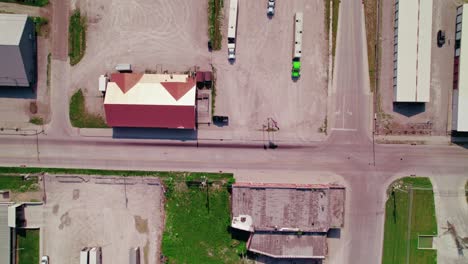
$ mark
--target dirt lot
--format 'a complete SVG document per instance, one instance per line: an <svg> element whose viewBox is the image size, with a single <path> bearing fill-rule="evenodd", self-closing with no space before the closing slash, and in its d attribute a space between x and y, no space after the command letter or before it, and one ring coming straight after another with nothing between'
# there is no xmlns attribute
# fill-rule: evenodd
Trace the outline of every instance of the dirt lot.
<svg viewBox="0 0 468 264"><path fill-rule="evenodd" d="M328 56L327 49L327 36L324 30L324 8L323 1L316 1L295 0L293 1L277 1L275 15L271 20L266 17L266 1L239 1L239 10L237 34L236 62L232 65L227 61L227 40L223 39L223 50L212 55L217 72L217 93L215 109L215 114L228 115L230 124L225 130L230 131L240 137L248 137L258 132L271 116L276 122L280 128L277 136L292 139L314 140L324 136L317 131L323 124L326 117ZM296 83L291 80L291 66L294 30L294 13L301 10L304 14L303 48L301 77ZM223 35L227 35L229 1L225 1Z"/></svg>
<svg viewBox="0 0 468 264"><path fill-rule="evenodd" d="M203 70L209 70L212 62L217 71L217 92L215 114L230 116L230 125L224 128L200 126L201 137L223 137L227 135L240 138L261 137L260 130L270 116L277 121L281 131L277 133L277 137L311 140L321 139L325 136L318 129L323 126L326 114L327 82L327 36L324 31L324 10L323 1L315 1L295 0L290 3L278 3L275 16L270 21L266 15L266 3L262 1L240 1L239 11L237 61L233 66L227 62L226 38L223 39L223 50L211 53L207 49L207 0L185 1L157 1L145 0L135 1L79 0L75 3L88 17L87 48L85 58L72 69L72 85L69 89L84 88L88 109L94 112L103 114L102 99L97 89L97 81L100 74L112 71L116 63L132 63L136 72L150 69L160 71L184 71L198 66ZM301 80L293 82L290 77L292 53L294 15L296 11L304 11L303 67ZM222 32L225 37L227 32L229 0L224 2L224 22Z"/></svg>
<svg viewBox="0 0 468 264"><path fill-rule="evenodd" d="M207 47L207 22L206 11L208 7L206 0L173 0L169 1L161 0L131 0L127 1L111 0L79 0L74 4L88 17L87 40L87 46L84 58L71 71L72 78L71 89L84 88L88 110L98 113L103 113L102 99L98 90L98 78L100 74L113 71L116 64L121 63L131 63L134 71L139 72L147 69L160 71L185 71L197 65L203 70L209 70L210 59Z"/></svg>
<svg viewBox="0 0 468 264"><path fill-rule="evenodd" d="M47 201L44 207L43 254L49 255L52 263L79 263L79 250L84 247L97 246L102 246L102 256L104 263L128 263L129 251L130 247L140 247L143 264L158 263L161 236L163 207L162 202L162 191L158 178L126 178L126 185L123 184L123 178L78 176L72 177L47 176L45 185Z"/></svg>
<svg viewBox="0 0 468 264"><path fill-rule="evenodd" d="M450 131L451 115L451 99L453 76L455 23L456 7L455 1L438 0L434 0L433 11L432 46L431 88L430 97L430 102L426 104L425 109L420 107L393 107L393 88L392 84L393 72L393 39L394 1L381 1L383 5L382 16L381 41L382 48L381 59L381 68L379 90L382 109L388 115L384 115L379 121L380 129L377 131L381 134L445 135ZM441 48L437 48L436 38L438 30L445 30L447 38L446 44Z"/></svg>

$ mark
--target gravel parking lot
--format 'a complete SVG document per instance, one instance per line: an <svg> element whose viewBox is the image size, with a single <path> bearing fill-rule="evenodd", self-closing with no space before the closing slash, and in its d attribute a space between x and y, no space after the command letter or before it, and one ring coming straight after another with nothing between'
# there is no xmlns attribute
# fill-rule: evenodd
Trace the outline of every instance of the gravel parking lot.
<svg viewBox="0 0 468 264"><path fill-rule="evenodd" d="M382 52L381 55L381 72L379 88L382 110L389 115L380 120L378 133L383 134L446 135L451 129L451 97L453 85L454 44L455 30L456 6L455 1L437 0L433 0L432 50L431 81L430 102L426 104L425 109L411 107L402 107L395 109L393 106L393 88L392 84L393 72L393 37L394 1L383 1L381 37ZM447 39L445 45L441 48L437 47L436 37L439 30L445 30Z"/></svg>
<svg viewBox="0 0 468 264"><path fill-rule="evenodd" d="M158 263L159 259L163 216L162 189L157 178L126 178L124 183L124 178L107 177L69 176L46 176L45 186L47 201L44 207L43 244L42 248L43 254L48 255L52 263L79 263L79 251L84 247L102 246L102 258L104 263L128 263L130 247L140 247L142 264Z"/></svg>
<svg viewBox="0 0 468 264"><path fill-rule="evenodd" d="M161 0L131 0L127 1L111 0L80 0L71 5L80 8L81 12L87 16L88 23L87 34L87 45L85 55L79 64L71 69L72 81L70 89L84 88L88 109L94 112L103 113L102 99L97 87L99 74L114 71L115 64L122 63L131 63L134 71L139 72L149 69L155 71L186 71L197 66L204 70L210 69L210 55L207 49L207 18L206 11L208 7L206 0L173 0L169 1Z"/></svg>
<svg viewBox="0 0 468 264"><path fill-rule="evenodd" d="M324 1L293 0L293 1L277 1L275 15L271 20L267 17L266 12L267 1L239 1L238 16L236 60L232 66L227 59L227 39L223 40L223 50L214 54L213 61L217 71L217 93L215 109L215 114L230 116L230 126L224 129L243 137L257 133L267 121L267 118L272 118L277 122L280 129L277 136L292 139L314 140L324 136L318 132L326 117L327 97L328 43L324 23ZM291 78L291 66L293 47L294 25L294 14L299 11L304 12L303 48L301 78L295 83ZM223 30L223 36L227 35L229 1L225 1L224 8L225 15Z"/></svg>

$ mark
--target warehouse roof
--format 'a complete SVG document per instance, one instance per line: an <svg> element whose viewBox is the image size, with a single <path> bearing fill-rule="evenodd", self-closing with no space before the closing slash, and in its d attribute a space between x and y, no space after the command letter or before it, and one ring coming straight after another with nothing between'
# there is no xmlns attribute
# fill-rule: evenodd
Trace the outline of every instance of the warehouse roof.
<svg viewBox="0 0 468 264"><path fill-rule="evenodd" d="M396 52L394 77L397 77L394 81L395 89L395 102L429 102L430 96L431 62L432 24L432 12L433 0L417 1L419 0L403 0L396 3L398 7L396 11L397 17L395 23L395 48L394 52Z"/></svg>
<svg viewBox="0 0 468 264"><path fill-rule="evenodd" d="M0 203L0 244L3 246L0 246L0 263L3 264L9 264L10 262L11 243L10 245L11 237L10 227L8 225L8 206L12 204L10 203Z"/></svg>
<svg viewBox="0 0 468 264"><path fill-rule="evenodd" d="M282 233L254 233L251 237L248 244L248 249L253 252L269 256L275 258L289 258L287 259L295 258L308 259L312 258L317 259L323 259L327 254L327 239L325 235L317 234L304 234L298 235L295 233L290 233L286 234Z"/></svg>
<svg viewBox="0 0 468 264"><path fill-rule="evenodd" d="M19 45L23 32L27 19L27 15L21 14L0 14L0 45Z"/></svg>
<svg viewBox="0 0 468 264"><path fill-rule="evenodd" d="M107 125L114 127L141 127L164 128L172 128L195 129L196 113L195 107L196 85L195 79L186 75L152 74L120 73L112 74L108 83L104 103Z"/></svg>
<svg viewBox="0 0 468 264"><path fill-rule="evenodd" d="M124 73L117 73L111 75L110 81L107 85L107 89L104 104L124 104L147 105L163 105L186 106L195 106L195 94L196 92L194 79L186 75L152 74Z"/></svg>
<svg viewBox="0 0 468 264"><path fill-rule="evenodd" d="M250 216L252 220L253 230L258 231L280 231L289 232L293 231L312 232L326 232L332 227L341 227L343 224L345 191L344 187L331 185L293 184L263 184L237 183L233 185L232 196L232 211L234 218L240 216Z"/></svg>
<svg viewBox="0 0 468 264"><path fill-rule="evenodd" d="M454 111L454 122L455 124L453 128L454 130L468 132L468 69L468 3L463 5L463 11L467 13L464 13L462 19L461 42L460 54L459 61L459 71L458 89L454 91L454 96L457 93L453 100L458 100L457 108ZM458 9L461 11L462 9Z"/></svg>

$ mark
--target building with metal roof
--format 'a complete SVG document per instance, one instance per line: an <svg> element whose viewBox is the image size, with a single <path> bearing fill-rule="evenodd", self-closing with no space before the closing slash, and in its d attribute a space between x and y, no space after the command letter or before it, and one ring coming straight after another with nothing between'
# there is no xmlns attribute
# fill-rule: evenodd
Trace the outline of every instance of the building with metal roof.
<svg viewBox="0 0 468 264"><path fill-rule="evenodd" d="M196 129L196 82L194 78L184 74L150 74L128 73L116 73L111 75L106 90L104 105L107 124L112 127L136 127L159 128L169 128L192 129Z"/></svg>
<svg viewBox="0 0 468 264"><path fill-rule="evenodd" d="M422 1L414 0L395 0L394 44L394 73L393 77L394 97L394 102L430 102L431 67L432 19L432 14L433 0L426 0Z"/></svg>
<svg viewBox="0 0 468 264"><path fill-rule="evenodd" d="M468 71L468 4L465 4L457 8L456 26L455 45L454 76L454 80L452 104L452 129L461 132L468 132L468 75L466 74ZM464 15L464 11L467 12L465 19Z"/></svg>
<svg viewBox="0 0 468 264"><path fill-rule="evenodd" d="M17 14L0 14L0 86L9 86L28 87L36 82L37 71L36 46L36 40L34 23L29 19L27 15Z"/></svg>
<svg viewBox="0 0 468 264"><path fill-rule="evenodd" d="M344 212L345 188L337 185L291 184L273 184L235 183L232 189L232 212L233 218L230 227L252 233L246 246L249 251L275 258L288 259L324 259L327 254L327 246L326 235L330 228L341 228L344 223Z"/></svg>
<svg viewBox="0 0 468 264"><path fill-rule="evenodd" d="M8 207L13 203L0 203L0 245L1 243L0 250L0 264L11 264L11 260L12 244L11 245L12 238L11 229L8 224Z"/></svg>

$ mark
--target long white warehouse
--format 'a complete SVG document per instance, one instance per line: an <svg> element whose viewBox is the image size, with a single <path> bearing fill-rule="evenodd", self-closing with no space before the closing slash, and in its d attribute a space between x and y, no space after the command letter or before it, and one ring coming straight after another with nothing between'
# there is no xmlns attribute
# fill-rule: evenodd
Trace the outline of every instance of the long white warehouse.
<svg viewBox="0 0 468 264"><path fill-rule="evenodd" d="M468 75L465 73L468 73L468 4L465 4L457 9L455 45L454 77L454 81L452 105L452 130L463 132L468 132ZM463 11L466 11L467 16L465 19Z"/></svg>
<svg viewBox="0 0 468 264"><path fill-rule="evenodd" d="M431 67L432 19L432 14L433 0L426 0L422 1L416 0L395 0L394 44L394 75L393 79L394 95L394 102L430 102Z"/></svg>

